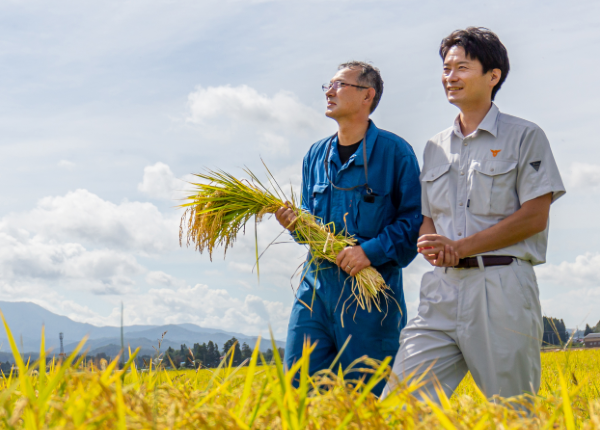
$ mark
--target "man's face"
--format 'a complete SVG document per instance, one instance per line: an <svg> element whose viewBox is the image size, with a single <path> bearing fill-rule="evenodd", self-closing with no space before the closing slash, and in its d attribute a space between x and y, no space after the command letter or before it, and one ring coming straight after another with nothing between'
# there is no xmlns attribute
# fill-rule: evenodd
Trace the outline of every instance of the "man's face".
<svg viewBox="0 0 600 430"><path fill-rule="evenodd" d="M363 101L368 94L366 89L362 89L350 86L341 86L336 90L332 87L326 93L327 103L326 116L338 120L341 118L354 115L364 109ZM356 82L361 70L347 68L338 71L331 80L331 83L338 82L348 84L364 86Z"/></svg>
<svg viewBox="0 0 600 430"><path fill-rule="evenodd" d="M442 83L449 102L462 109L470 106L479 104L484 101L491 100L491 92L494 85L498 82L501 70L497 69L490 70L484 74L482 65L479 60L466 56L464 47L455 45L448 52L444 61L442 79Z"/></svg>

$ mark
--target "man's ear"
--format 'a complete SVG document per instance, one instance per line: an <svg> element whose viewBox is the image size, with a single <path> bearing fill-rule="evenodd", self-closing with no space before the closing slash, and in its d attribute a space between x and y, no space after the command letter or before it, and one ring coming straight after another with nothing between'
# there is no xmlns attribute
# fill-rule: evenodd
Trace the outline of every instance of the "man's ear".
<svg viewBox="0 0 600 430"><path fill-rule="evenodd" d="M376 93L375 89L371 87L372 88L368 88L365 97L363 101L370 105L371 105Z"/></svg>
<svg viewBox="0 0 600 430"><path fill-rule="evenodd" d="M502 75L502 71L501 70L496 68L497 69L492 69L490 75L490 83L492 87L493 87L498 84L500 80Z"/></svg>

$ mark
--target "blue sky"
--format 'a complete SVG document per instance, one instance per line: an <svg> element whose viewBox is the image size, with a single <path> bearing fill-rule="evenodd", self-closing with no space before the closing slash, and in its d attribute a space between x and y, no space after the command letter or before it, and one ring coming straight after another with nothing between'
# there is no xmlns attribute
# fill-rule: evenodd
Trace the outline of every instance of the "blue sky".
<svg viewBox="0 0 600 430"><path fill-rule="evenodd" d="M5 300L29 300L78 320L101 324L117 324L120 301L125 303L127 323L190 322L252 334L265 333L270 322L278 338L284 338L296 278L290 279L303 257L303 250L292 243L269 248L261 264L261 284L251 272L254 249L252 233L240 239L224 261L220 252L213 259L178 246L179 211L175 207L190 173L215 166L240 175L244 164L261 173L261 156L282 182L299 186L301 158L313 142L335 131L334 123L323 117L324 98L319 86L330 79L339 63L351 59L369 60L381 69L386 86L382 101L373 118L377 125L406 138L420 158L426 139L450 125L458 111L446 102L440 82L441 63L437 53L439 41L452 30L470 25L486 26L497 32L509 50L512 69L496 101L502 111L534 121L546 131L569 193L552 207L548 263L537 270L544 313L565 319L569 327L600 320L600 255L596 245L600 238L596 215L600 209L600 153L595 125L600 114L597 48L600 44L600 6L597 2L473 1L304 1L144 1L67 2L11 1L0 3L0 295ZM416 309L420 277L428 266L418 259L404 273L410 316ZM281 231L271 219L259 227L259 243L264 247Z"/></svg>

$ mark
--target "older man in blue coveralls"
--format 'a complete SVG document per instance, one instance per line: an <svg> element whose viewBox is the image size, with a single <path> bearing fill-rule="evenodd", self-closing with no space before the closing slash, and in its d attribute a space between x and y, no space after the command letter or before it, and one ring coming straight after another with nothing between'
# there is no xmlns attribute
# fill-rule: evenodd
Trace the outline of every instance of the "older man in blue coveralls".
<svg viewBox="0 0 600 430"><path fill-rule="evenodd" d="M303 160L302 209L315 215L325 224L334 222L336 233L345 230L357 239L359 245L345 249L337 256L337 266L323 261L310 265L306 262L289 323L285 359L288 369L301 355L305 338L317 343L310 359L310 374L330 367L340 352L339 363L344 369L358 358L366 356L378 360L395 356L398 349L400 332L407 322L401 272L416 256L416 243L422 219L418 162L411 146L397 135L377 128L369 118L381 98L383 83L378 69L364 62L349 62L341 65L330 83L323 86L327 99L326 115L338 123L338 133L314 144ZM368 266L376 267L391 288L393 298L381 313L374 308L370 313L351 303L351 278ZM293 233L295 216L292 210L283 207L276 214L278 221ZM377 395L382 392L383 382L372 391ZM311 310L304 304L312 304ZM360 373L351 377L363 377ZM347 346L342 348L349 337Z"/></svg>

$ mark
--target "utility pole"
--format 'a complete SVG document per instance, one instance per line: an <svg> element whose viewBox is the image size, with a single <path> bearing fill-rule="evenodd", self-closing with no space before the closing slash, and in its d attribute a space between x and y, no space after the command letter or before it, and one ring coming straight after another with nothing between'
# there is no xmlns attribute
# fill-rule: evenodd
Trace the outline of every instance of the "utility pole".
<svg viewBox="0 0 600 430"><path fill-rule="evenodd" d="M122 353L121 358L121 367L124 367L125 362L124 358L125 354L124 343L124 334L123 317L124 309L123 302L121 302L121 349Z"/></svg>
<svg viewBox="0 0 600 430"><path fill-rule="evenodd" d="M63 359L67 356L66 355L64 351L64 347L63 342L64 336L62 332L59 333L60 347L60 352L59 356L62 360Z"/></svg>

